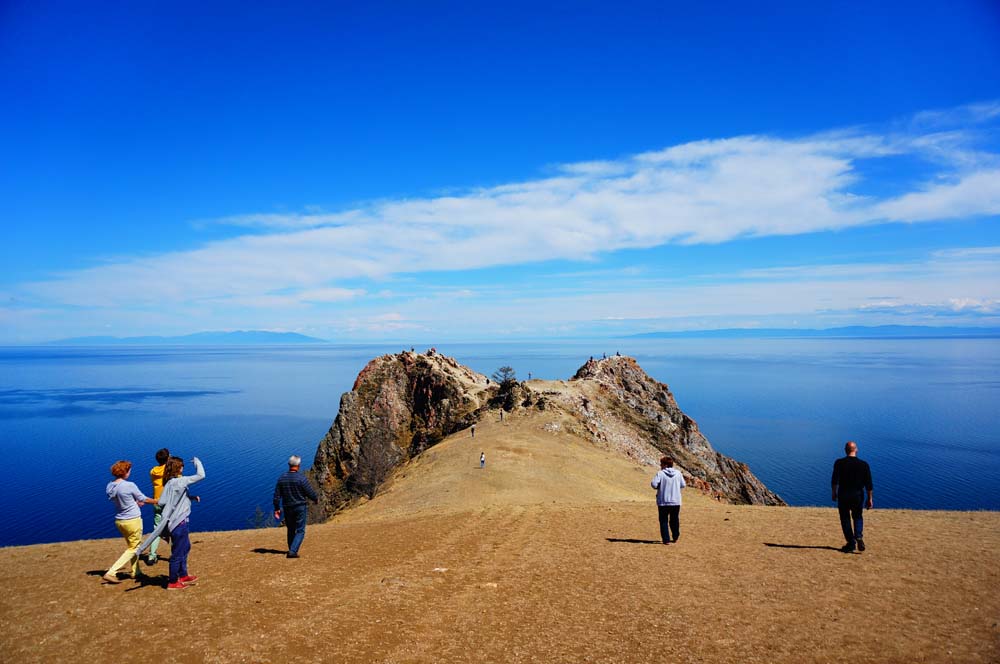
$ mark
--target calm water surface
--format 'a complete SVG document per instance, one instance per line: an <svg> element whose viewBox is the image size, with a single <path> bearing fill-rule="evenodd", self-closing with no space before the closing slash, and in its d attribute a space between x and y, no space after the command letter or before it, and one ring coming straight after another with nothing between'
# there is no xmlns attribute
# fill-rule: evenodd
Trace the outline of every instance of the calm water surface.
<svg viewBox="0 0 1000 664"><path fill-rule="evenodd" d="M256 508L268 511L274 482L290 452L300 453L308 464L337 411L340 395L350 389L358 372L372 357L401 350L400 346L323 346L284 347L0 348L0 445L8 465L0 490L0 546L118 536L104 491L110 464L121 457L134 461L133 478L145 492L155 451L164 446L187 459L196 454L206 463L207 479L197 487L203 502L195 507L191 526L197 530L251 528ZM830 467L846 439L855 439L874 470L876 507L1000 510L1000 339L700 340L687 339L448 345L437 349L486 374L507 363L523 378L569 378L590 355L619 352L634 356L651 376L668 384L682 409L695 419L715 448L747 463L764 482L792 505L828 505Z"/></svg>

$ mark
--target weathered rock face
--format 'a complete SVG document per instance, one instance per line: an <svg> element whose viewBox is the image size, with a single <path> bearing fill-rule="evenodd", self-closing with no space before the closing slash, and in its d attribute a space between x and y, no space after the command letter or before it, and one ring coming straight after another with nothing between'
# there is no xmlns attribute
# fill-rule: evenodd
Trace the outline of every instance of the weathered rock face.
<svg viewBox="0 0 1000 664"><path fill-rule="evenodd" d="M784 505L784 501L755 477L747 465L717 452L699 430L696 422L680 410L667 385L655 381L642 370L633 358L616 356L599 360L590 360L577 371L570 383L595 384L598 389L585 389L580 410L586 421L597 420L596 424L587 427L593 437L600 440L613 440L615 433L625 432L631 438L629 449L624 450L633 456L642 457L642 447L648 446L665 455L669 455L694 484L729 502L739 504Z"/></svg>
<svg viewBox="0 0 1000 664"><path fill-rule="evenodd" d="M375 358L359 374L351 391L341 397L339 413L330 429L319 445L310 474L321 495L317 516L325 518L355 497L365 495L372 497L380 484L396 465L419 453L448 435L469 426L478 420L479 412L496 390L488 386L486 377L458 364L454 359L430 351L426 354L407 352Z"/></svg>
<svg viewBox="0 0 1000 664"><path fill-rule="evenodd" d="M319 445L310 474L322 497L315 516L323 519L361 495L372 497L393 468L449 435L475 424L487 408L561 410L579 421L581 434L599 444L607 445L644 463L655 464L661 454L671 455L691 483L731 503L778 505L785 503L753 475L747 466L715 451L693 421L679 409L667 386L650 378L631 357L617 357L587 361L568 383L558 382L558 389L535 389L531 386L545 382L515 383L502 392L483 376L432 350L425 354L407 352L375 358L360 373L351 392L343 394L337 418Z"/></svg>

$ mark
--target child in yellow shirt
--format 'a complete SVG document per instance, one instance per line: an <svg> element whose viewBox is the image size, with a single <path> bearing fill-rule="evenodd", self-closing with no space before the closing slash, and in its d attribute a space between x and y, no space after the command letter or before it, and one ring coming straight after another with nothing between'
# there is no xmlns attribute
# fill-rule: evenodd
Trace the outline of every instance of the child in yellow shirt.
<svg viewBox="0 0 1000 664"><path fill-rule="evenodd" d="M150 476L153 488L153 496L154 500L158 501L163 490L164 483L163 481L165 465L170 456L169 449L163 448L156 453L156 460L158 465L152 468L150 472ZM153 541L150 546L147 560L149 565L155 564L158 560L157 551L161 539L157 537ZM157 503L154 507L153 528L155 529L160 522L162 517L163 506Z"/></svg>

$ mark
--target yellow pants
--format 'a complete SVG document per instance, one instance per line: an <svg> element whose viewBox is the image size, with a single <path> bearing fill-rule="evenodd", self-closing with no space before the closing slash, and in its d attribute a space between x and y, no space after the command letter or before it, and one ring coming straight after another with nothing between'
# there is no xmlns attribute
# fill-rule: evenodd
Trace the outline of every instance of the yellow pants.
<svg viewBox="0 0 1000 664"><path fill-rule="evenodd" d="M115 523L118 529L127 542L128 548L111 567L108 571L108 574L115 574L119 569L124 567L131 559L131 577L137 577L139 560L136 551L142 539L142 531L143 525L141 517L137 517L129 520L116 520Z"/></svg>

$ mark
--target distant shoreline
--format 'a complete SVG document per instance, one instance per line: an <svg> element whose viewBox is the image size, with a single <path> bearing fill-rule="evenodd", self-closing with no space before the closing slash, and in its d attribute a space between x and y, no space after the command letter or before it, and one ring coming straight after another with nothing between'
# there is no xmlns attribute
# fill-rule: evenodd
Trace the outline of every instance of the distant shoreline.
<svg viewBox="0 0 1000 664"><path fill-rule="evenodd" d="M322 344L331 343L326 340L291 332L245 331L219 332L211 331L178 336L143 336L129 337L97 336L75 337L45 342L37 345L52 346L148 346L175 345L179 346L200 345L281 345Z"/></svg>
<svg viewBox="0 0 1000 664"><path fill-rule="evenodd" d="M697 330L657 331L631 334L567 336L538 338L533 337L496 339L491 340L502 343L532 343L541 341L631 339L887 339L1000 339L1000 327L950 327L891 325L877 326L848 326L828 328L728 328ZM489 343L484 340L445 340L429 341L392 339L373 341L347 340L335 341L289 332L247 331L205 332L176 336L140 336L130 337L96 336L74 337L55 340L14 343L0 343L0 347L75 347L210 346L300 346L308 345L359 346L401 344L405 346L450 343Z"/></svg>
<svg viewBox="0 0 1000 664"><path fill-rule="evenodd" d="M941 339L1000 338L1000 328L950 327L886 325L888 326L852 326L818 329L774 328L731 328L707 330L663 331L629 335L618 338L641 339L704 338L839 338L862 339Z"/></svg>

